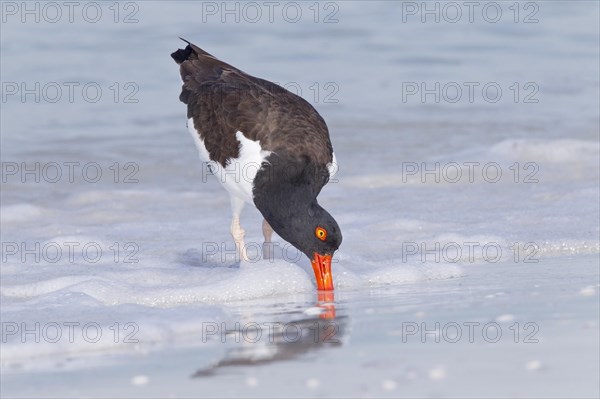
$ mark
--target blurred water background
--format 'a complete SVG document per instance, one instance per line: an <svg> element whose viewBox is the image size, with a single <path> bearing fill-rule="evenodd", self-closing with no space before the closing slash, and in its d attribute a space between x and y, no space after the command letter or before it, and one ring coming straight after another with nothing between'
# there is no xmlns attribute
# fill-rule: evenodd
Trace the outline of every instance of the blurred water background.
<svg viewBox="0 0 600 399"><path fill-rule="evenodd" d="M594 1L476 2L472 9L463 3L368 1L242 3L238 2L138 1L77 3L72 10L60 2L2 2L1 48L2 264L2 354L3 392L12 395L188 395L355 396L598 395L599 111L599 4ZM277 261L237 265L231 254L229 199L216 180L206 176L185 126L185 106L178 101L180 82L177 66L168 55L182 45L181 36L246 72L278 83L309 100L327 121L339 165L338 178L324 189L319 201L337 218L345 236L334 266L337 316L343 342L329 352L303 344L261 368L247 366L260 359L278 358L281 346L252 345L228 363L239 344L198 340L205 323L319 320L309 262L279 253ZM537 322L543 343L527 345L478 341L457 346L402 342L403 322L499 321L507 329L514 322ZM99 342L33 342L5 328L72 321L98 323L106 334L114 323L135 323L140 342L130 346L105 334ZM261 243L260 214L248 209L242 218L249 242ZM92 261L80 249L91 242L103 255ZM501 249L498 258L481 250L485 246ZM51 252L26 255L37 244ZM77 243L73 258L67 256L68 243ZM65 381L76 375L79 382L67 388ZM468 250L469 242L478 244L473 255Z"/></svg>

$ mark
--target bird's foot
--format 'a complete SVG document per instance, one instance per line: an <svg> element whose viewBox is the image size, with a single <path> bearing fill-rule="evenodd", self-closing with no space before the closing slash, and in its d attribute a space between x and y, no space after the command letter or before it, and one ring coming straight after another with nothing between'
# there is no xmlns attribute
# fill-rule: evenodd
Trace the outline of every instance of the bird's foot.
<svg viewBox="0 0 600 399"><path fill-rule="evenodd" d="M242 243L236 243L236 246L239 260L241 261L239 262L249 262L249 258L247 255L246 247L245 246L244 242L240 242Z"/></svg>
<svg viewBox="0 0 600 399"><path fill-rule="evenodd" d="M274 255L274 246L271 241L273 230L266 220L263 219L262 229L264 238L263 249L263 259L273 259Z"/></svg>
<svg viewBox="0 0 600 399"><path fill-rule="evenodd" d="M271 242L264 242L262 247L263 253L263 259L270 260L274 259L274 244Z"/></svg>

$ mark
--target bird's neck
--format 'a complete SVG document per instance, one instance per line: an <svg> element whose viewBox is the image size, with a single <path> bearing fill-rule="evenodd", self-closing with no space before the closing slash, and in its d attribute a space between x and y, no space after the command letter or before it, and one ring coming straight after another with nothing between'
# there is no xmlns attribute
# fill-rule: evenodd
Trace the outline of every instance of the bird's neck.
<svg viewBox="0 0 600 399"><path fill-rule="evenodd" d="M278 225L286 221L309 218L314 209L319 207L316 198L324 184L327 182L329 175L326 167L320 167L305 159L298 159L288 158L271 153L255 177L253 190L254 202L256 206L277 233Z"/></svg>

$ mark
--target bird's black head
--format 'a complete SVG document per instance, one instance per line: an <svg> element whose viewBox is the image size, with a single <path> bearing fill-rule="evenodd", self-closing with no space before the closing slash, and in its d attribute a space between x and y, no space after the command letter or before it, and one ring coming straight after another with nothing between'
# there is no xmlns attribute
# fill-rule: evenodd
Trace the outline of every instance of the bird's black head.
<svg viewBox="0 0 600 399"><path fill-rule="evenodd" d="M293 199L287 204L281 204L286 210L281 210L280 215L285 215L282 220L273 220L272 226L277 233L279 235L307 256L312 259L315 253L322 255L332 255L339 247L342 241L342 235L339 227L335 219L324 209L318 204L316 200L306 205L297 203Z"/></svg>
<svg viewBox="0 0 600 399"><path fill-rule="evenodd" d="M254 181L254 200L255 204L276 233L306 255L311 261L317 281L317 285L320 290L333 290L333 283L331 273L331 262L333 254L340 247L342 240L342 235L338 224L334 218L318 204L316 197L328 178L328 171L323 171L311 164L303 164L294 173L282 173L276 159L271 159L269 164L265 164L258 173Z"/></svg>
<svg viewBox="0 0 600 399"><path fill-rule="evenodd" d="M334 218L314 200L307 206L292 199L289 203L280 203L278 207L282 208L264 216L277 234L307 256L311 261L317 284L318 290L333 290L333 284L331 268L331 263L334 252L338 249L342 241L342 236L340 228Z"/></svg>

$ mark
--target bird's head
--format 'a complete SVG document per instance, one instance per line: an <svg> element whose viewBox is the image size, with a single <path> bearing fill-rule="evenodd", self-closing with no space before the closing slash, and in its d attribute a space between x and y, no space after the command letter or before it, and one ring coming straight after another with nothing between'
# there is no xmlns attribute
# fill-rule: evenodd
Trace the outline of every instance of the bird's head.
<svg viewBox="0 0 600 399"><path fill-rule="evenodd" d="M288 219L288 223L282 224L278 229L274 229L280 236L306 255L310 259L315 275L318 290L333 290L333 283L331 267L332 259L334 253L339 247L342 241L342 235L339 226L333 217L315 201L308 206L305 213L301 212Z"/></svg>
<svg viewBox="0 0 600 399"><path fill-rule="evenodd" d="M311 261L312 267L315 274L317 288L320 290L329 291L334 289L332 275L331 264L334 253L339 247L342 241L342 236L339 226L333 217L314 200L307 207L293 200L288 204L280 204L271 210L275 212L264 212L263 215L277 234L307 256Z"/></svg>
<svg viewBox="0 0 600 399"><path fill-rule="evenodd" d="M258 173L254 182L254 202L274 231L281 237L307 256L311 261L319 290L333 290L333 284L331 268L332 257L342 242L342 234L337 222L328 212L319 205L316 198L329 176L328 172L309 163L304 163L294 168L289 168L291 161L284 162L271 156L268 163L263 164L263 168Z"/></svg>

